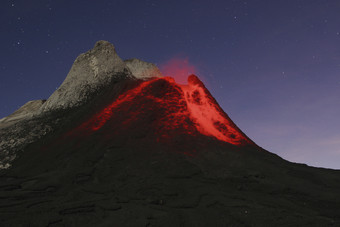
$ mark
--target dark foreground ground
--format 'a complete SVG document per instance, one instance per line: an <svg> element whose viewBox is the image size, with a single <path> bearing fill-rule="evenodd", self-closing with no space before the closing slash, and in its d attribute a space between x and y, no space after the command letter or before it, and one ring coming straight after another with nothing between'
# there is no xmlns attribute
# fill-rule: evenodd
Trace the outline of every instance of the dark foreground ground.
<svg viewBox="0 0 340 227"><path fill-rule="evenodd" d="M0 226L340 226L340 171L313 168L287 162L276 156L259 148L238 148L204 138L190 147L190 138L178 138L169 147L159 143L145 142L145 138L136 138L124 139L117 137L101 143L100 133L87 140L64 140L59 144L37 143L30 145L14 163L12 169L0 171Z"/></svg>

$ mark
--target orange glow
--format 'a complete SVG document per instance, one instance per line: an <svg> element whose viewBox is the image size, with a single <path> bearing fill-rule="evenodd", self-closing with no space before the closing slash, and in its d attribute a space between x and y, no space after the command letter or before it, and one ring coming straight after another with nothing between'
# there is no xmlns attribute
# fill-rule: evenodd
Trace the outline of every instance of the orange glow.
<svg viewBox="0 0 340 227"><path fill-rule="evenodd" d="M110 134L128 132L132 132L138 129L155 136L157 141L171 140L175 136L185 134L194 136L198 134L203 134L234 145L243 145L252 143L237 127L220 107L201 81L196 76L192 75L188 79L188 85L180 85L174 81L171 77L156 78L148 81L143 81L136 87L127 91L119 96L116 100L71 132L74 135L93 133L101 129L111 131L104 131Z"/></svg>
<svg viewBox="0 0 340 227"><path fill-rule="evenodd" d="M195 75L191 75L188 79L188 85L181 85L191 118L196 124L197 130L204 134L204 135L213 136L218 139L232 144L238 145L247 140L241 132L236 127L229 118L219 106L204 85Z"/></svg>
<svg viewBox="0 0 340 227"><path fill-rule="evenodd" d="M186 84L188 75L194 74L198 73L196 68L191 64L189 62L188 58L174 58L163 64L160 67L161 73L165 76L174 78L177 83L182 84Z"/></svg>
<svg viewBox="0 0 340 227"><path fill-rule="evenodd" d="M105 108L99 113L94 116L91 120L84 125L82 126L90 126L91 129L95 131L101 128L112 116L114 112L114 109L118 107L120 105L127 102L131 102L138 94L140 94L143 89L144 88L148 86L153 81L146 81L139 86L119 96L115 102Z"/></svg>

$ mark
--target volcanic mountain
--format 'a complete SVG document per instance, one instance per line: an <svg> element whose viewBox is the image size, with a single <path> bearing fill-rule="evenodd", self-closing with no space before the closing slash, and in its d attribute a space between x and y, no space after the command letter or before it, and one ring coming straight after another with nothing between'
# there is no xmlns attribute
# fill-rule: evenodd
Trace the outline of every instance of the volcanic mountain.
<svg viewBox="0 0 340 227"><path fill-rule="evenodd" d="M12 114L0 120L0 226L274 226L340 226L340 172L335 170L315 168L286 161L258 146L239 129L221 108L197 76L189 75L187 85L179 84L171 77L164 77L155 65L136 59L122 60L117 54L113 45L105 41L98 41L95 47L77 58L65 80L49 99L30 101Z"/></svg>

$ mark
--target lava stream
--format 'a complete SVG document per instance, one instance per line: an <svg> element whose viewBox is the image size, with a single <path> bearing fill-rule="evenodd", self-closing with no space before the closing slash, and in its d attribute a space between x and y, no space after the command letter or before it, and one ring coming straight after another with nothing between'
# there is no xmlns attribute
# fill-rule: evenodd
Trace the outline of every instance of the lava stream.
<svg viewBox="0 0 340 227"><path fill-rule="evenodd" d="M236 145L247 144L252 143L237 127L222 110L201 81L194 75L188 76L188 85L183 85L177 84L173 78L169 77L157 78L147 81L142 82L136 87L125 92L118 97L115 101L93 116L87 121L80 125L76 130L94 132L99 130L111 120L118 116L124 116L120 122L120 126L115 125L115 129L135 128L135 123L147 113L151 111L159 112L157 124L159 136L169 138L171 134L178 131L193 135L195 130L204 135L214 137L219 140ZM134 109L134 111L129 110Z"/></svg>

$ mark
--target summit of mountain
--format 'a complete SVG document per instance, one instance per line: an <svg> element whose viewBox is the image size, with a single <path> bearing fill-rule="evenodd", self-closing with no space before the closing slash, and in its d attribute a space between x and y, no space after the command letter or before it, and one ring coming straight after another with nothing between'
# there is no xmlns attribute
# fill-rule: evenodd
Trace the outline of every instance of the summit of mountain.
<svg viewBox="0 0 340 227"><path fill-rule="evenodd" d="M163 77L156 65L136 59L124 60L119 58L113 45L105 41L98 41L93 49L78 57L63 83L47 100L29 102L11 115L0 121L0 223L4 226L274 226L340 226L340 201L338 194L340 187L340 171L317 168L289 162L259 147L239 129L220 106L197 76L189 75L187 84L178 84L172 77Z"/></svg>

